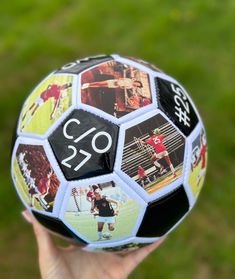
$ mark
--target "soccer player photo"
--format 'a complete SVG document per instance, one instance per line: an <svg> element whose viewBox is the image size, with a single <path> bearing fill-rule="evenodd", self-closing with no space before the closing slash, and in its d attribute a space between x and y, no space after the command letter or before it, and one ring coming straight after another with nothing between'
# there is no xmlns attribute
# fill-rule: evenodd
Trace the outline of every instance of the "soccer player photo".
<svg viewBox="0 0 235 279"><path fill-rule="evenodd" d="M52 212L55 196L59 187L60 183L49 162L42 146L34 145L30 145L20 144L17 149L16 154L13 165L13 175L18 189L25 202L31 207L44 211Z"/></svg>
<svg viewBox="0 0 235 279"><path fill-rule="evenodd" d="M146 73L131 66L115 61L110 61L102 64L83 73L81 79L81 99L82 103L98 108L118 118L140 108L152 103L152 99L150 89L149 78Z"/></svg>
<svg viewBox="0 0 235 279"><path fill-rule="evenodd" d="M189 177L189 184L191 188L194 195L194 197L198 195L202 187L205 177L207 162L207 146L205 132L203 128L197 138L193 141L192 146L191 168L191 169Z"/></svg>
<svg viewBox="0 0 235 279"><path fill-rule="evenodd" d="M72 102L72 75L51 75L38 86L30 96L27 100L22 111L20 122L20 131L23 132L35 133L40 134L44 134L53 123L71 106Z"/></svg>
<svg viewBox="0 0 235 279"><path fill-rule="evenodd" d="M72 189L70 199L69 199L65 214L65 219L69 225L84 237L90 241L94 242L97 241L114 240L119 239L131 234L134 227L141 207L119 187L112 181L106 183L91 185L84 187L75 187Z"/></svg>
<svg viewBox="0 0 235 279"><path fill-rule="evenodd" d="M126 132L124 149L121 170L132 178L145 190L150 194L162 188L177 179L182 174L182 170L184 154L184 148L185 142L183 136L160 114L158 114L153 117L130 128Z"/></svg>

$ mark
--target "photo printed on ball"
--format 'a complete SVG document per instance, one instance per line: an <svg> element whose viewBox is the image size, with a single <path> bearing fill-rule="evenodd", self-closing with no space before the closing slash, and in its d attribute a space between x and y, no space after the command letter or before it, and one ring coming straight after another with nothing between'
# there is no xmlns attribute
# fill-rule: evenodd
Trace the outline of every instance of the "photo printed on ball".
<svg viewBox="0 0 235 279"><path fill-rule="evenodd" d="M104 183L96 184L80 187L76 187L72 188L65 214L64 218L67 223L86 240L93 242L99 241L116 240L130 236L134 227L135 227L138 216L140 212L140 206L138 203L113 181L111 181Z"/></svg>
<svg viewBox="0 0 235 279"><path fill-rule="evenodd" d="M112 60L84 72L81 77L81 102L101 110L118 118L147 105L152 104L152 99L148 74L132 66L115 61Z"/></svg>
<svg viewBox="0 0 235 279"><path fill-rule="evenodd" d="M138 183L147 193L151 194L168 185L182 175L183 162L184 158L184 154L185 138L160 114L158 114L126 130L124 147L122 161L121 170Z"/></svg>
<svg viewBox="0 0 235 279"><path fill-rule="evenodd" d="M15 182L18 189L23 199L29 206L38 210L52 212L55 198L57 192L60 185L60 182L55 173L48 159L43 147L39 145L19 144L16 153L13 163L13 173Z"/></svg>

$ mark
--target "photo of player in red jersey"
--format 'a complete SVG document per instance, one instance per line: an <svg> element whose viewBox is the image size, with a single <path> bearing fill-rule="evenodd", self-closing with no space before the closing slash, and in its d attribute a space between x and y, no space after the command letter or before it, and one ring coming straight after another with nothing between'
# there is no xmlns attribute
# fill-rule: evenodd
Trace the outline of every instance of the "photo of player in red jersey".
<svg viewBox="0 0 235 279"><path fill-rule="evenodd" d="M150 183L151 182L143 167L142 166L138 166L138 174L140 182L143 188L145 184L145 180L146 181Z"/></svg>
<svg viewBox="0 0 235 279"><path fill-rule="evenodd" d="M147 193L151 194L164 187L180 177L182 173L184 154L184 148L185 142L184 137L160 114L158 114L126 130L125 137L125 141L123 153L121 169L124 172L138 183Z"/></svg>
<svg viewBox="0 0 235 279"><path fill-rule="evenodd" d="M144 72L126 64L111 60L89 70L84 72L81 77L81 99L82 103L98 108L118 118L140 108L148 105L152 103L152 96L151 96L149 79L148 75Z"/></svg>
<svg viewBox="0 0 235 279"><path fill-rule="evenodd" d="M175 176L176 178L176 173L167 151L167 149L163 142L164 142L165 135L163 134L161 134L160 129L157 128L152 131L150 130L149 132L150 138L144 141L140 139L140 143L146 145L144 144L148 144L150 145L154 148L155 152L152 156L151 159L151 160L156 167L160 169L160 173L162 174L166 172L164 166L159 163L158 162L159 159L164 158L170 168L174 178Z"/></svg>
<svg viewBox="0 0 235 279"><path fill-rule="evenodd" d="M92 209L93 205L93 202L95 198L95 190L98 189L102 190L100 186L98 185L90 185L89 187L89 191L87 191L86 196L86 200L91 203L91 210L94 216L95 216L99 213L93 208Z"/></svg>
<svg viewBox="0 0 235 279"><path fill-rule="evenodd" d="M205 131L202 129L200 133L197 138L193 141L192 146L191 170L190 172L189 179L189 184L191 187L193 193L196 197L198 195L202 187L205 178L207 162L207 147Z"/></svg>
<svg viewBox="0 0 235 279"><path fill-rule="evenodd" d="M199 186L199 184L203 176L205 176L206 168L206 160L207 162L206 157L207 147L206 140L204 134L205 133L201 133L200 138L200 152L198 160L199 161L195 164L199 163L200 160L201 162L201 168L198 175L197 180L197 186Z"/></svg>
<svg viewBox="0 0 235 279"><path fill-rule="evenodd" d="M50 212L53 210L54 200L59 187L60 183L49 161L48 160L45 152L43 146L37 145L19 144L14 161L14 177L15 177L17 186L25 201L30 207L40 210L44 210Z"/></svg>
<svg viewBox="0 0 235 279"><path fill-rule="evenodd" d="M56 84L49 84L46 89L42 92L34 102L24 114L21 121L25 123L21 126L21 130L23 130L29 123L33 117L37 110L39 110L41 106L42 106L48 101L52 99L54 102L54 106L52 111L50 115L50 120L54 119L55 115L56 112L59 106L64 90L66 90L73 85L71 83L67 83L62 85Z"/></svg>
<svg viewBox="0 0 235 279"><path fill-rule="evenodd" d="M30 206L33 207L34 207L35 203L35 199L36 200L40 201L40 203L46 210L50 208L50 205L46 202L44 198L48 195L50 187L51 179L51 177L53 173L51 170L46 177L42 177L39 181L37 185L34 183L30 184L29 192L30 198Z"/></svg>

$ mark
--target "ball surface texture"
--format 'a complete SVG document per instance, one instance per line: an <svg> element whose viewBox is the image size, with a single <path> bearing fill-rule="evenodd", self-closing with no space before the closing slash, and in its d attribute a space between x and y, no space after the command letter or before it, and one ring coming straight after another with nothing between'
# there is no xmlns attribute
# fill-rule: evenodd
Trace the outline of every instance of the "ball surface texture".
<svg viewBox="0 0 235 279"><path fill-rule="evenodd" d="M31 211L35 218L49 230L83 245L84 249L91 251L116 251L141 247L155 241L171 232L185 217L191 210L197 200L204 181L207 162L207 146L205 130L200 116L187 92L180 83L148 62L135 58L116 55L101 55L74 61L49 74L31 93L24 103L18 122L17 135L12 154L11 172L13 181L18 194L26 208Z"/></svg>

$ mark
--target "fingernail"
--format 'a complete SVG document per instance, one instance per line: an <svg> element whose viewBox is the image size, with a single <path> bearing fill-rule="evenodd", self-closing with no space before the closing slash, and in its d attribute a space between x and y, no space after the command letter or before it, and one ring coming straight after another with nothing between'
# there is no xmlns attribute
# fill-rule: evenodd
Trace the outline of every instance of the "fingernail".
<svg viewBox="0 0 235 279"><path fill-rule="evenodd" d="M22 215L27 222L32 223L33 221L31 213L27 210L25 210L21 212Z"/></svg>

